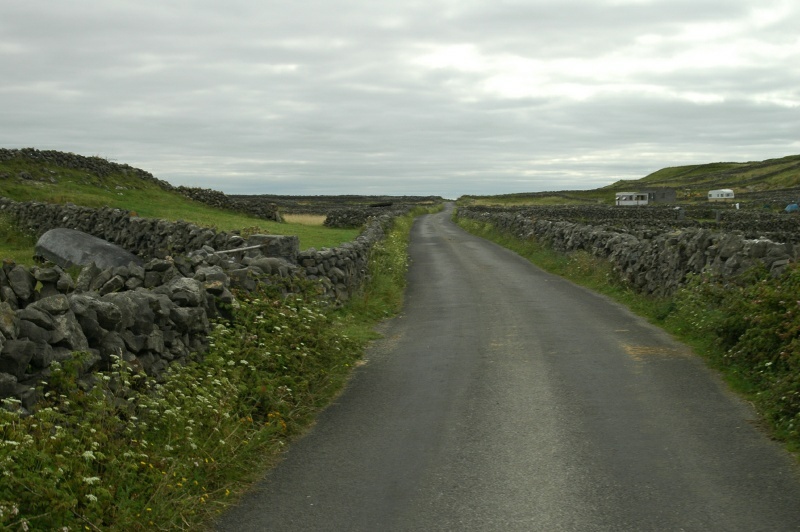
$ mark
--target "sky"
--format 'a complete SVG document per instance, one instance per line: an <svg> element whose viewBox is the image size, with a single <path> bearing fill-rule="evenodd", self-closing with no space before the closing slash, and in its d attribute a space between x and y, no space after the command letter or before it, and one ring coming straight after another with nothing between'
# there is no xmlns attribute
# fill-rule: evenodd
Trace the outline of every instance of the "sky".
<svg viewBox="0 0 800 532"><path fill-rule="evenodd" d="M638 179L663 167L724 161L753 161L800 154L800 3L795 0L349 0L134 0L5 0L0 7L0 147L51 149L104 158L141 168L172 184L208 188L231 194L358 195L436 195L447 197L598 188L622 179Z"/></svg>

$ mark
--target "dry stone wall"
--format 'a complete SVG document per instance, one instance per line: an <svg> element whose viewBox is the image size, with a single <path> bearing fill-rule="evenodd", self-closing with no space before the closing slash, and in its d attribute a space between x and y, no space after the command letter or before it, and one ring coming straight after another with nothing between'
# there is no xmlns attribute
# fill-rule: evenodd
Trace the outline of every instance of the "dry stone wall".
<svg viewBox="0 0 800 532"><path fill-rule="evenodd" d="M236 290L254 291L260 283L278 283L280 278L304 278L319 281L322 296L337 304L359 291L367 278L370 249L382 238L393 217L386 215L372 218L358 238L337 248L300 251L296 236L255 235L245 238L235 233L224 233L186 223L137 218L123 211L26 202L20 203L0 197L0 210L37 235L57 227L76 229L109 241L144 259L142 264L102 269L93 265L83 268L75 278L58 266L47 264L30 268L6 261L0 269L0 398L13 396L21 400L25 409L36 403L36 386L49 377L51 364L71 358L75 352L85 353L80 376L89 386L93 372L107 368L116 355L156 377L172 363L181 362L204 352L211 320L229 314Z"/></svg>
<svg viewBox="0 0 800 532"><path fill-rule="evenodd" d="M231 196L219 191L194 187L189 187L179 186L175 190L181 194L194 200L216 208L238 211L258 218L281 222L282 218L275 203L270 202L259 196Z"/></svg>
<svg viewBox="0 0 800 532"><path fill-rule="evenodd" d="M576 205L529 207L520 208L474 207L468 208L493 212L503 212L552 221L565 221L603 227L624 232L633 232L645 229L653 231L664 231L687 228L700 228L715 231L740 231L748 238L768 238L775 241L800 243L800 215L793 215L756 208L736 210L733 204L726 203L722 204L705 203L700 205L622 207L594 205Z"/></svg>
<svg viewBox="0 0 800 532"><path fill-rule="evenodd" d="M16 221L17 225L38 237L48 230L61 227L82 231L113 243L143 258L163 258L173 255L184 254L208 245L216 249L229 249L241 246L244 241L242 237L234 233L225 233L183 222L174 222L158 219L137 217L126 211L108 208L96 209L72 205L64 205L35 202L16 202L7 198L0 198L0 213L8 215Z"/></svg>
<svg viewBox="0 0 800 532"><path fill-rule="evenodd" d="M640 292L657 295L671 295L686 279L687 275L708 271L724 276L734 276L761 262L773 272L778 274L789 262L798 259L793 240L781 242L769 239L753 231L723 230L714 225L702 224L687 224L676 218L670 221L663 219L651 224L645 221L651 215L657 218L663 214L653 210L641 211L638 223L615 224L613 217L596 217L596 223L570 221L563 210L549 208L514 210L463 207L458 209L457 216L481 222L486 222L521 239L534 239L545 243L554 249L563 252L584 251L611 261L619 278ZM623 214L624 209L619 209L619 217L628 217L631 213ZM583 212L582 220L588 219Z"/></svg>
<svg viewBox="0 0 800 532"><path fill-rule="evenodd" d="M319 250L313 249L301 252L297 255L297 262L302 269L306 278L319 281L328 293L336 300L346 300L366 282L369 274L368 263L371 249L378 242L384 239L386 231L395 215L390 214L383 214L368 221L364 230L353 242L345 243L338 247Z"/></svg>
<svg viewBox="0 0 800 532"><path fill-rule="evenodd" d="M411 205L395 205L390 203L382 205L330 209L323 224L327 227L336 228L349 228L360 227L367 223L369 219L383 215L397 216L406 213L411 209Z"/></svg>

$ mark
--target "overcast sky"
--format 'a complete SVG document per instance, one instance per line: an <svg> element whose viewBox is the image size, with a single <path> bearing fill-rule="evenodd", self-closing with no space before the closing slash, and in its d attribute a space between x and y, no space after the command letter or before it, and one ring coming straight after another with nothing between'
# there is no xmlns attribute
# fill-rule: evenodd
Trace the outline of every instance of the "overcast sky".
<svg viewBox="0 0 800 532"><path fill-rule="evenodd" d="M595 188L622 179L635 179L666 166L723 161L752 161L800 153L800 3L796 0L192 0L72 0L68 1L4 0L0 5L0 147L52 149L102 157L139 167L173 184L211 188L233 194L322 194L463 195Z"/></svg>

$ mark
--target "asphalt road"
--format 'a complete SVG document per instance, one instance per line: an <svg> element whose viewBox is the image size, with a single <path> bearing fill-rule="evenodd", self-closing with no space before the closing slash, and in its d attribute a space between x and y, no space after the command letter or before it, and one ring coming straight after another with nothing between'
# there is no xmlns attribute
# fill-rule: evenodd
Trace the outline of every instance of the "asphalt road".
<svg viewBox="0 0 800 532"><path fill-rule="evenodd" d="M386 324L385 338L375 344L340 399L322 414L312 432L291 447L285 458L253 492L219 522L219 530L238 531L765 531L800 530L800 476L793 460L758 428L756 415L749 406L729 393L716 375L682 345L610 301L542 271L507 250L461 231L445 213L421 217L413 227L408 291L404 314Z"/></svg>

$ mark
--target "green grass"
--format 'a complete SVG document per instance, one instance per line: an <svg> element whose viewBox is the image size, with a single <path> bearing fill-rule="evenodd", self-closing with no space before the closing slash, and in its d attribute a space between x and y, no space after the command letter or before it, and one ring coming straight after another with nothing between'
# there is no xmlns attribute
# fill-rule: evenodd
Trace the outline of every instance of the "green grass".
<svg viewBox="0 0 800 532"><path fill-rule="evenodd" d="M754 405L764 419L772 437L785 443L790 452L800 453L800 303L795 296L800 292L800 266L792 265L782 276L773 277L766 270L757 268L733 280L702 276L695 277L673 296L658 298L635 292L616 278L608 262L581 251L568 254L557 252L533 240L524 241L499 231L490 224L466 219L456 219L464 229L511 249L540 267L607 296L620 303L690 346L714 368L718 370L731 387Z"/></svg>
<svg viewBox="0 0 800 532"><path fill-rule="evenodd" d="M10 219L4 215L0 215L0 259L5 260L11 260L19 264L23 264L31 266L34 264L33 257L33 252L36 241L36 236L20 231Z"/></svg>
<svg viewBox="0 0 800 532"><path fill-rule="evenodd" d="M392 230L383 241L375 245L370 256L369 272L380 272L380 275L372 275L369 283L361 296L349 302L345 311L346 319L342 322L348 324L347 335L366 340L374 339L376 334L373 327L376 323L399 312L402 306L406 284L406 274L408 266L407 251L410 230L414 217L423 210L418 209L413 213L396 219Z"/></svg>
<svg viewBox="0 0 800 532"><path fill-rule="evenodd" d="M6 473L0 486L0 529L61 530L197 530L205 528L276 461L285 447L309 427L317 413L340 391L370 339L375 338L374 325L400 310L405 283L407 241L414 213L396 220L384 243L371 252L369 285L342 308L335 310L318 297L318 285L289 279L293 293L286 298L279 289L280 279L255 294L239 294L240 306L234 310L234 322L219 322L210 336L210 349L200 362L173 367L161 382L140 375L119 360L110 371L98 375L96 386L88 392L75 383L81 355L62 365L55 364L49 387L41 390L47 397L30 416L16 413L16 401L8 400L0 413L0 463Z"/></svg>

